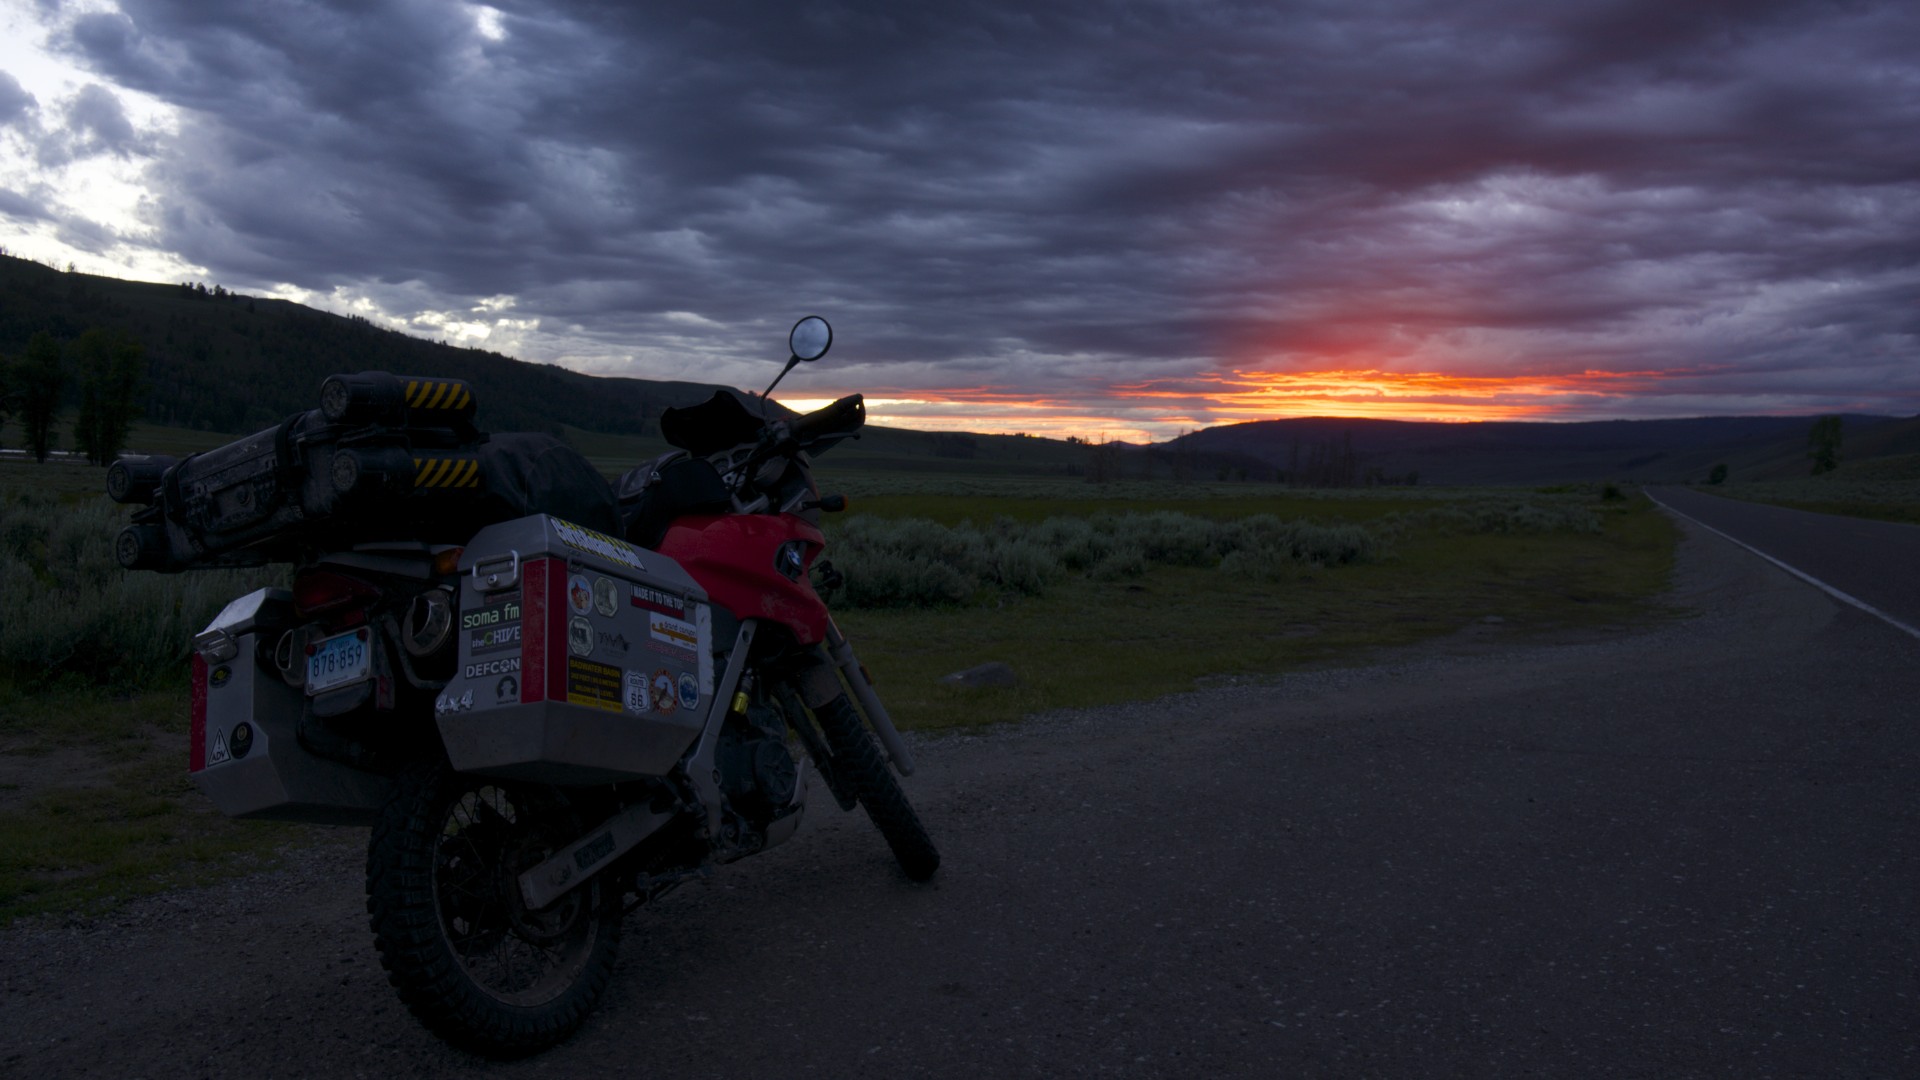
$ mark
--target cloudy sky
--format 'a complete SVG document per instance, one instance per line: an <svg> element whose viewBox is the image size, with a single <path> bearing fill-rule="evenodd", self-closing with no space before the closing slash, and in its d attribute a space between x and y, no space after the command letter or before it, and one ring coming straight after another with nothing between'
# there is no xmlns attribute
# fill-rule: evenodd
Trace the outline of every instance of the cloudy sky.
<svg viewBox="0 0 1920 1080"><path fill-rule="evenodd" d="M1574 419L1832 411L1920 413L1920 4L1743 0L1206 2L680 3L420 0L328 4L280 0L0 0L0 246L58 266L163 281L197 280L371 316L416 333L598 373L764 385L783 358L786 327L810 311L834 322L834 353L782 385L791 404L863 389L888 423L1135 438L1248 419L1304 415Z"/></svg>

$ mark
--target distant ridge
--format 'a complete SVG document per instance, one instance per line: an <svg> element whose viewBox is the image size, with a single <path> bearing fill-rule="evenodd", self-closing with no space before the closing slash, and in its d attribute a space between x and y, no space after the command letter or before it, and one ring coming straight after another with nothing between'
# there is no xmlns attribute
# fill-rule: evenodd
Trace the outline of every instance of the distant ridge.
<svg viewBox="0 0 1920 1080"><path fill-rule="evenodd" d="M315 405L320 381L334 372L371 369L471 381L479 399L478 423L490 431L534 430L619 437L608 450L626 460L658 449L657 420L662 409L704 401L716 384L590 376L478 349L446 345L286 301L176 285L141 283L56 269L0 254L0 355L17 356L41 329L64 341L94 326L125 331L144 345L149 384L143 420L152 424L233 435L248 434ZM1314 455L1344 454L1345 482L1418 480L1420 484L1538 485L1596 480L1667 482L1704 480L1715 464L1728 463L1734 481L1805 476L1807 430L1812 417L1742 417L1642 421L1433 423L1335 418L1271 420L1209 428L1160 444L1095 446L1036 437L873 429L831 459L861 468L966 474L1258 481L1297 479ZM1842 462L1920 452L1920 417L1846 416Z"/></svg>
<svg viewBox="0 0 1920 1080"><path fill-rule="evenodd" d="M1259 421L1204 429L1173 440L1169 447L1189 446L1200 452L1245 454L1285 472L1310 467L1317 452L1351 453L1360 467L1390 478L1416 473L1422 484L1532 484L1589 481L1683 482L1704 480L1715 464L1727 464L1735 479L1773 479L1807 474L1806 442L1813 415L1593 421L1564 423L1504 421L1456 423L1336 418L1305 418ZM1842 459L1920 451L1920 420L1871 415L1846 415Z"/></svg>

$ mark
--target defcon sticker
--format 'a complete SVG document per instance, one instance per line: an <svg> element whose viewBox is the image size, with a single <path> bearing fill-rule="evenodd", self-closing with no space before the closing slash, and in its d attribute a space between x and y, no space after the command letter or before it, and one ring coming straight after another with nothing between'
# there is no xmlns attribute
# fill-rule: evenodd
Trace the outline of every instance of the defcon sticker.
<svg viewBox="0 0 1920 1080"><path fill-rule="evenodd" d="M515 656L465 665L462 676L467 679L473 679L519 672L521 665L521 657Z"/></svg>

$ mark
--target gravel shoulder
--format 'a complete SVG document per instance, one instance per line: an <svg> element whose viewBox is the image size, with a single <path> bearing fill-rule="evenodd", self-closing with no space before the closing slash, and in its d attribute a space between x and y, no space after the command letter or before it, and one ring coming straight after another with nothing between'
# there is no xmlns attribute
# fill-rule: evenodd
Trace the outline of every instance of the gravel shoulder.
<svg viewBox="0 0 1920 1080"><path fill-rule="evenodd" d="M1685 616L1628 631L1521 645L1481 632L1373 657L1365 666L1302 673L1113 708L1048 715L1008 729L922 740L910 791L947 858L933 885L906 883L863 818L823 809L792 842L630 916L616 978L598 1013L572 1042L528 1062L482 1063L443 1047L411 1021L383 981L365 924L359 831L298 851L275 873L139 901L98 922L22 924L0 935L0 1074L27 1076L597 1075L645 1070L672 1076L1287 1075L1913 1075L1920 1067L1912 960L1920 940L1915 800L1920 645L1712 536L1688 526L1670 599Z"/></svg>

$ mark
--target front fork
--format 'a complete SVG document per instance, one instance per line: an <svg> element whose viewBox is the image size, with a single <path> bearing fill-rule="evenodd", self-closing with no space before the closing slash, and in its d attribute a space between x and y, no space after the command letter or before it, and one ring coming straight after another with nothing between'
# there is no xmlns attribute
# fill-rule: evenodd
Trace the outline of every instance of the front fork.
<svg viewBox="0 0 1920 1080"><path fill-rule="evenodd" d="M669 823L675 815L636 805L603 822L584 837L520 875L519 884L528 906L536 910L547 906ZM820 658L798 679L804 705L815 710L842 694L842 679L900 775L909 776L914 772L914 760L845 637L829 619L826 641L815 649ZM756 619L742 622L727 663L716 687L700 734L685 764L686 772L700 805L704 836L713 844L721 838L723 799L715 757L721 727L740 693L757 627ZM788 820L788 831L799 822L797 813ZM804 777L795 798L804 798Z"/></svg>
<svg viewBox="0 0 1920 1080"><path fill-rule="evenodd" d="M875 693L864 669L858 661L849 642L834 623L829 618L825 648L829 658L839 671L860 710L879 739L896 771L903 777L911 776L915 770L914 760L887 711ZM831 697L815 702L809 693L808 707L824 705Z"/></svg>

